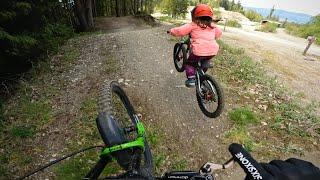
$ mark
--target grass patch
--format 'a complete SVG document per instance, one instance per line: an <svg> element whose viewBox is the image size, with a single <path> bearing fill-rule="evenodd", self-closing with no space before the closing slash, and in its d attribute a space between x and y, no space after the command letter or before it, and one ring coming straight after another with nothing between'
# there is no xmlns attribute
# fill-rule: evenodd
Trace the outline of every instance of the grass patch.
<svg viewBox="0 0 320 180"><path fill-rule="evenodd" d="M6 156L7 159L5 163L1 158L0 173L0 179L13 179L13 175L21 175L22 171L33 169L36 155L39 152L43 151L42 144L35 143L33 139L47 133L46 131L55 119L54 111L53 109L56 105L54 101L64 85L64 79L56 81L52 77L66 71L80 55L79 44L73 42L72 45L67 45L60 49L59 53L48 60L40 61L27 73L21 79L14 95L8 100L0 104L0 142L2 145L0 155L2 157ZM77 129L78 134L86 133L85 135L93 137L94 136L99 138L98 134L93 131L88 131L84 122L89 121L91 115L88 110L91 103L84 105L82 110L86 113L79 122L82 126ZM14 167L18 170L13 174L8 170ZM77 139L79 143L83 142L84 137ZM94 119L91 119L94 127L95 129ZM77 123L71 123L72 125L78 123L78 121L74 121ZM24 155L28 153L28 158ZM81 145L75 146L73 147L76 148ZM1 173L1 171L6 171L5 173Z"/></svg>
<svg viewBox="0 0 320 180"><path fill-rule="evenodd" d="M227 20L226 25L226 26L240 28L242 27L240 23L236 20Z"/></svg>
<svg viewBox="0 0 320 180"><path fill-rule="evenodd" d="M228 113L230 118L236 125L241 126L245 126L249 124L256 123L258 122L258 119L256 115L247 107L240 107L242 108L237 108Z"/></svg>
<svg viewBox="0 0 320 180"><path fill-rule="evenodd" d="M255 147L255 144L253 139L250 134L248 130L244 128L235 128L233 129L232 129L225 134L225 137L228 144L233 143L238 143L244 145L245 149L249 151L253 151Z"/></svg>
<svg viewBox="0 0 320 180"><path fill-rule="evenodd" d="M107 74L111 74L116 72L120 70L120 67L118 63L119 63L115 58L108 56L106 56L106 60L104 65L103 72Z"/></svg>
<svg viewBox="0 0 320 180"><path fill-rule="evenodd" d="M94 166L98 159L96 153L88 153L82 154L73 158L71 158L66 161L58 166L56 166L54 170L57 176L57 179L74 180L78 179L82 179L90 170L90 168Z"/></svg>
<svg viewBox="0 0 320 180"><path fill-rule="evenodd" d="M67 51L65 52L63 56L64 56L64 60L68 62L74 62L76 59L77 58L80 56L80 53L78 49L73 49L69 51Z"/></svg>
<svg viewBox="0 0 320 180"><path fill-rule="evenodd" d="M174 171L175 170L184 170L188 167L188 163L186 159L184 158L176 157L172 163L170 169Z"/></svg>
<svg viewBox="0 0 320 180"><path fill-rule="evenodd" d="M229 46L219 40L220 47L220 51L218 56L214 60L216 67L213 72L230 90L230 97L237 97L231 102L237 106L243 106L252 107L251 109L245 108L237 108L229 112L229 117L235 124L234 128L224 135L224 139L226 143L238 142L244 144L250 150L254 150L264 157L271 155L274 157L275 155L292 152L292 148L286 147L287 142L296 142L294 149L298 149L309 144L308 148L312 148L314 142L319 142L320 133L320 118L316 115L316 111L320 103L311 103L305 106L301 104L301 97L293 95L290 91L278 83L276 79L268 76L261 63L257 63L245 54L243 49L235 48ZM271 148L265 153L260 149L267 146L275 141L279 142L277 146ZM255 126L248 125L256 122Z"/></svg>
<svg viewBox="0 0 320 180"><path fill-rule="evenodd" d="M157 131L153 129L149 128L145 131L147 131L147 139L149 143L153 146L156 146L160 144L162 138L161 134Z"/></svg>
<svg viewBox="0 0 320 180"><path fill-rule="evenodd" d="M289 134L303 137L310 136L316 136L320 134L320 117L316 115L316 110L319 106L319 104L312 103L306 106L307 107L301 107L296 100L292 100L287 103L282 103L275 106L276 114L275 120L273 124L272 123L272 128L279 130L283 129L284 130Z"/></svg>
<svg viewBox="0 0 320 180"><path fill-rule="evenodd" d="M159 172L160 167L163 167L165 165L165 161L166 157L164 153L160 153L153 155L153 160L155 169L157 173L161 174L163 172Z"/></svg>
<svg viewBox="0 0 320 180"><path fill-rule="evenodd" d="M35 133L36 132L34 127L30 127L18 126L14 126L13 128L12 126L10 133L11 131L12 136L17 137L24 138L28 137L32 137Z"/></svg>
<svg viewBox="0 0 320 180"><path fill-rule="evenodd" d="M315 36L316 38L316 39L315 43L319 45L320 43L320 30L319 32L320 24L320 16L316 16L310 23L301 25L302 24L288 23L285 26L286 31L290 34L296 36L304 38L306 38L309 36Z"/></svg>
<svg viewBox="0 0 320 180"><path fill-rule="evenodd" d="M270 23L268 22L262 25L260 26L262 27L257 28L256 31L260 31L265 32L275 33L277 30L278 25L274 23Z"/></svg>
<svg viewBox="0 0 320 180"><path fill-rule="evenodd" d="M263 18L260 14L253 10L245 10L243 14L251 21L260 22Z"/></svg>

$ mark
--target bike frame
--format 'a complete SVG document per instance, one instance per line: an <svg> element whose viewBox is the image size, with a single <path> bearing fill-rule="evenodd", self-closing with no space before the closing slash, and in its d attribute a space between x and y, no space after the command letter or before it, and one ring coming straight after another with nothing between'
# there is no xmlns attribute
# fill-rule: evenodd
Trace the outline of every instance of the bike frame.
<svg viewBox="0 0 320 180"><path fill-rule="evenodd" d="M202 93L201 90L200 84L200 80L201 76L203 76L205 74L203 70L202 71L201 67L197 66L196 69L196 86L198 89L200 93Z"/></svg>
<svg viewBox="0 0 320 180"><path fill-rule="evenodd" d="M145 133L145 129L143 125L140 121L137 115L135 115L134 118L135 118L136 126L138 134L138 136L136 140L126 143L118 145L115 145L111 147L108 147L104 148L100 154L100 157L105 157L109 155L113 152L126 149L131 148L137 147L143 150L144 152Z"/></svg>

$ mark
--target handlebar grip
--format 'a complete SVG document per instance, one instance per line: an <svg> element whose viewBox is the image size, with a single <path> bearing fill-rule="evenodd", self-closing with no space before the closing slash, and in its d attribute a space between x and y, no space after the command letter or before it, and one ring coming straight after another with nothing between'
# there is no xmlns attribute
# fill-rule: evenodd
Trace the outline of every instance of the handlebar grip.
<svg viewBox="0 0 320 180"><path fill-rule="evenodd" d="M250 178L249 179L259 180L262 179L270 179L273 177L265 170L264 170L262 166L255 160L254 159L240 144L239 144L234 143L229 146L229 151L232 155L235 161L238 162L238 163Z"/></svg>
<svg viewBox="0 0 320 180"><path fill-rule="evenodd" d="M211 173L211 169L209 164L205 165L207 166L203 165L200 170L202 173Z"/></svg>

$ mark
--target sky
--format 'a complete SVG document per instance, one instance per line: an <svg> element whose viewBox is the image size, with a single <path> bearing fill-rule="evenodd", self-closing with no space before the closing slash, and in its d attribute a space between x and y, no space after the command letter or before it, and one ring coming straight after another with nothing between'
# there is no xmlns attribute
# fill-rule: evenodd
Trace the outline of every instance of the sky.
<svg viewBox="0 0 320 180"><path fill-rule="evenodd" d="M320 14L320 0L240 0L240 1L243 6L251 7L266 8L271 8L274 4L276 9L281 9L289 11L303 13L311 15L315 15Z"/></svg>

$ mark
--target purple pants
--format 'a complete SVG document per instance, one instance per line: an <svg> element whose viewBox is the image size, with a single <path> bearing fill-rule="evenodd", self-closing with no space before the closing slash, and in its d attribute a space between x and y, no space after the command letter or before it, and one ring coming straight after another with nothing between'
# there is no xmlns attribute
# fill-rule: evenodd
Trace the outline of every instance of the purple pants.
<svg viewBox="0 0 320 180"><path fill-rule="evenodd" d="M200 60L202 68L206 73L207 69L208 68L204 68L203 64L208 64L210 63L210 59L211 59L215 56L199 56L192 54L190 54L187 63L184 65L185 69L187 78L195 78L196 68L194 67Z"/></svg>

